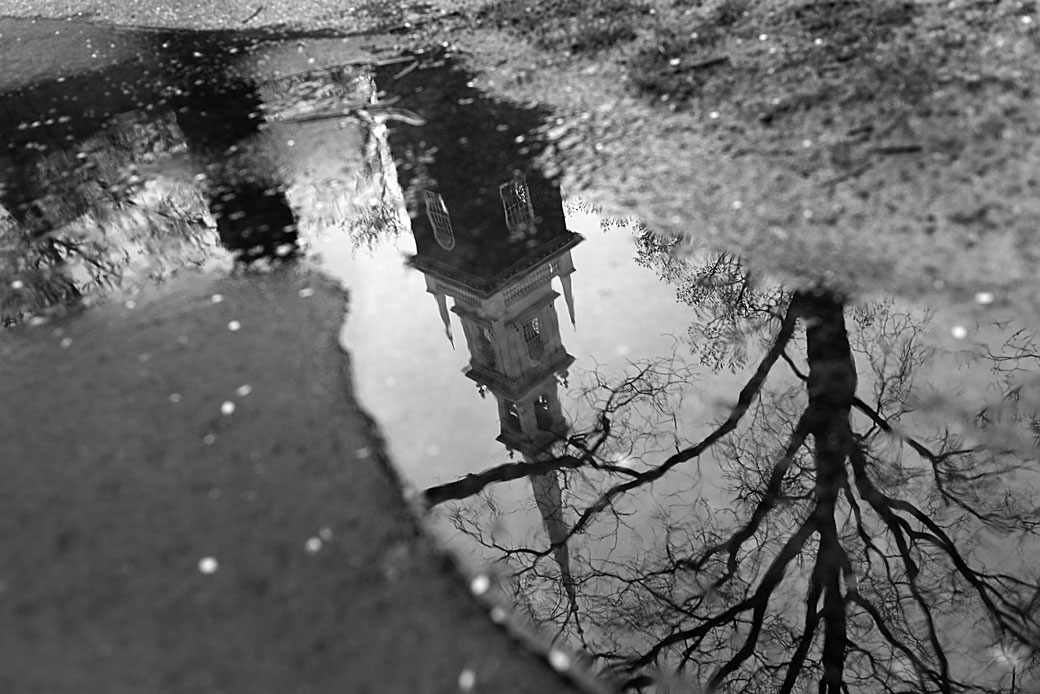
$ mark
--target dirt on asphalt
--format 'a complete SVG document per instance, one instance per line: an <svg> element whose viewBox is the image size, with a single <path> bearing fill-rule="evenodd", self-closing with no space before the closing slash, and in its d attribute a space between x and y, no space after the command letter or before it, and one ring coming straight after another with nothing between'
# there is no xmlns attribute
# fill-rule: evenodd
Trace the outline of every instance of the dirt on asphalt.
<svg viewBox="0 0 1040 694"><path fill-rule="evenodd" d="M243 692L284 691L535 692L572 690L537 654L494 623L450 561L436 552L403 500L375 428L352 397L349 360L336 343L347 299L331 281L304 271L285 270L268 275L241 277L185 276L131 304L112 304L5 335L0 343L0 378L5 392L0 414L3 562L0 574L1 689L6 692Z"/></svg>
<svg viewBox="0 0 1040 694"><path fill-rule="evenodd" d="M498 0L446 26L434 37L454 43L467 63L482 74L478 86L499 97L551 109L558 117L545 125L546 165L560 172L566 191L584 198L608 216L636 218L658 233L684 237L690 247L735 253L759 275L779 277L793 286L823 282L863 296L880 291L945 304L962 302L981 290L992 291L1018 315L1039 316L1034 285L1037 169L1036 98L1040 19L1032 2L814 2L795 0L726 0L698 3L657 1L525 2Z"/></svg>

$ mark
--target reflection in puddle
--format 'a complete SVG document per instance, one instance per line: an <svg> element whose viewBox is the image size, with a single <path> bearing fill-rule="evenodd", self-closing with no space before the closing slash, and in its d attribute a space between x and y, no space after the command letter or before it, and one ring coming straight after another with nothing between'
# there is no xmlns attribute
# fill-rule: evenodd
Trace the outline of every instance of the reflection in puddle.
<svg viewBox="0 0 1040 694"><path fill-rule="evenodd" d="M853 305L829 290L786 292L753 282L731 256L677 258L667 242L639 233L638 259L674 288L690 322L680 352L631 354L619 371L574 359L562 340L552 281L558 281L570 317L576 312L575 287L582 281L581 246L536 239L537 229L551 230L563 201L540 211L526 171L519 175L489 161L467 161L457 145L470 146L473 130L426 142L432 152L418 184L402 175L417 250L409 263L422 272L448 338L460 323L466 344L464 372L497 415L498 442L522 460L477 466L455 480L425 488L429 505L455 502L448 518L484 561L494 561L514 579L516 602L552 634L639 683L646 670L676 671L713 689L800 691L815 683L826 692L1000 687L1010 673L989 667L995 647L1035 642L1037 575L1008 556L1030 541L1036 517L1031 421L1004 422L996 449L988 408L969 421L926 403L931 396L952 404L951 361L929 342L929 314L886 301ZM427 386L393 391L422 411L436 392ZM606 286L622 292L631 267L612 274L589 266L594 275L612 275ZM487 143L490 152L514 151L513 168L528 160L515 146ZM623 339L629 315L612 312L614 340ZM455 407L422 434L460 423ZM711 374L727 368L737 372L742 385ZM691 408L696 393L710 393L726 406L703 399ZM416 108L434 124L455 122ZM1018 446L1009 435L1017 428L1028 433ZM411 479L429 478L430 470L415 469ZM677 356L690 351L702 369ZM442 192L453 184L461 191L450 199ZM698 463L700 475L683 468Z"/></svg>
<svg viewBox="0 0 1040 694"><path fill-rule="evenodd" d="M633 223L606 228L532 164L543 150L536 132L545 114L483 99L466 72L444 60L407 57L376 65L314 41L305 47L211 45L201 38L155 36L154 54L91 73L27 86L5 96L5 130L15 133L3 153L0 310L11 325L71 303L210 263L263 266L311 253L352 288L352 308L342 336L353 355L360 398L383 424L407 485L421 490L437 533L475 567L491 564L511 581L515 603L556 642L581 650L634 686L672 678L722 691L997 691L1033 689L1040 572L1036 562L1037 337L1010 325L978 330L983 347L955 350L938 337L932 313L891 300L851 301L825 287L790 291L749 275L730 255L678 254L675 243Z"/></svg>
<svg viewBox="0 0 1040 694"><path fill-rule="evenodd" d="M380 104L371 77L370 56L337 39L312 40L306 53L296 43L250 40L222 33L151 32L124 37L137 51L99 69L35 81L6 92L1 117L7 138L0 156L0 220L5 238L0 265L6 280L0 289L0 320L10 325L116 292L131 293L149 280L160 280L184 268L229 264L230 256L245 263L287 260L298 252L299 235L353 216L349 229L354 235L374 235L401 223L388 209L402 208L399 201L386 201L397 185L370 175L378 169L392 173L385 141L386 122L401 114ZM325 149L330 137L344 146L339 158ZM307 123L306 115L326 116L333 109L341 118ZM375 185L376 191L361 191L360 183ZM338 187L322 187L332 178ZM351 137L365 139L357 148Z"/></svg>
<svg viewBox="0 0 1040 694"><path fill-rule="evenodd" d="M505 446L522 452L525 464L506 463L425 491L429 504L464 499L453 511L452 524L516 579L516 598L537 621L629 676L640 677L646 668L674 669L713 688L760 691L782 683L783 691L799 691L811 681L823 682L823 691L840 691L851 681L870 692L920 686L927 692L970 681L997 690L1010 673L988 667L998 647L1027 648L1036 637L1037 568L1030 562L1036 528L1035 397L1014 386L966 422L953 412L926 411L923 400L951 362L927 343L928 315L884 302L851 307L829 290L757 295L751 286L736 288L727 281L715 286L678 286L679 295L715 304L714 315L697 320L691 333L717 332L716 320L733 328L700 343L704 363L734 362L733 350L742 350L752 323L764 345L738 358L745 385L728 391L732 404L722 418L699 412L706 427L697 437L674 437L674 452L634 453L647 412L668 405L667 389L676 389L675 401L705 385L651 361L613 379L596 369L591 426L563 428L537 422L540 400L518 412L496 392ZM524 512L523 490L489 494L488 487L527 473L545 534L504 529L503 515ZM719 270L719 258L703 266L661 255L664 275L700 278ZM715 483L678 477L684 465L694 463L721 471ZM469 340L472 362L479 365L483 343ZM710 385L712 376L706 369L697 375Z"/></svg>

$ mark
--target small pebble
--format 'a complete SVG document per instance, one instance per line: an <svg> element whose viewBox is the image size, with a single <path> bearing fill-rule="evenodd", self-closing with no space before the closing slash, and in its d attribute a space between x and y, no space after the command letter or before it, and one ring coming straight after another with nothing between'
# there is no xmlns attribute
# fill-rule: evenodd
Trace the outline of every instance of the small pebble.
<svg viewBox="0 0 1040 694"><path fill-rule="evenodd" d="M310 537L305 543L305 550L309 553L313 554L319 552L322 548L323 544L323 540L319 537Z"/></svg>
<svg viewBox="0 0 1040 694"><path fill-rule="evenodd" d="M169 395L169 401L172 403L179 403L182 398L181 394L176 392Z"/></svg>
<svg viewBox="0 0 1040 694"><path fill-rule="evenodd" d="M476 676L473 670L467 668L461 671L459 676L458 683L459 691L466 692L472 691L476 683Z"/></svg>
<svg viewBox="0 0 1040 694"><path fill-rule="evenodd" d="M984 291L975 294L975 302L980 305L988 305L992 304L995 300L995 296L992 292Z"/></svg>
<svg viewBox="0 0 1040 694"><path fill-rule="evenodd" d="M236 406L234 402L230 401L225 401L221 406L221 413L226 416L230 416L235 412Z"/></svg>
<svg viewBox="0 0 1040 694"><path fill-rule="evenodd" d="M204 557L198 561L198 570L204 574L212 574L216 572L219 566L217 559L213 557Z"/></svg>
<svg viewBox="0 0 1040 694"><path fill-rule="evenodd" d="M240 397L245 397L252 393L252 386L246 384L239 387L236 391L236 395Z"/></svg>
<svg viewBox="0 0 1040 694"><path fill-rule="evenodd" d="M951 334L955 339L960 340L967 338L968 333L967 329L961 325L956 325L951 328Z"/></svg>
<svg viewBox="0 0 1040 694"><path fill-rule="evenodd" d="M559 672L565 672L571 667L571 658L565 653L555 649L551 649L548 656L550 665Z"/></svg>
<svg viewBox="0 0 1040 694"><path fill-rule="evenodd" d="M482 574L477 576L472 580L470 585L472 593L477 596L480 596L486 593L490 588L490 579L485 575Z"/></svg>
<svg viewBox="0 0 1040 694"><path fill-rule="evenodd" d="M211 303L217 304L223 302L224 298L222 294L217 293L211 296Z"/></svg>
<svg viewBox="0 0 1040 694"><path fill-rule="evenodd" d="M236 320L231 320L227 326L230 331L236 331L240 330L241 326L240 322Z"/></svg>
<svg viewBox="0 0 1040 694"><path fill-rule="evenodd" d="M302 289L298 292L299 296L303 298L307 298L313 296L314 292L313 288L308 287Z"/></svg>

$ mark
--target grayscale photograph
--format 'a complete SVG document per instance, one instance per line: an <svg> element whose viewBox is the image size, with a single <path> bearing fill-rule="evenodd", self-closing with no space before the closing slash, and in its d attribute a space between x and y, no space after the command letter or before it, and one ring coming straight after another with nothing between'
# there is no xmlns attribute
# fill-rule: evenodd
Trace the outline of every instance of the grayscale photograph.
<svg viewBox="0 0 1040 694"><path fill-rule="evenodd" d="M0 0L0 694L1040 694L1040 6L1028 0Z"/></svg>

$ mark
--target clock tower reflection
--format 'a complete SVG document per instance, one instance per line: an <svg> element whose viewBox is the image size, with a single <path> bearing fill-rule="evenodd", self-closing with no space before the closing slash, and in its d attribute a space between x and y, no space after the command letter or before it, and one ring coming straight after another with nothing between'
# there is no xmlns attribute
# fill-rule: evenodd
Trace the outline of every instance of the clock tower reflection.
<svg viewBox="0 0 1040 694"><path fill-rule="evenodd" d="M408 262L424 274L428 293L434 297L448 339L455 345L452 313L461 325L470 358L464 372L484 394L491 393L498 408L500 431L497 440L530 463L554 457L570 431L559 398L559 384L565 381L574 357L568 353L562 339L556 300L562 295L570 323L576 323L571 277L575 270L571 252L584 238L566 228L559 189L546 180L530 181L519 172L496 186L500 205L477 205L480 210L498 209L493 223L485 217L478 229L468 224L466 202L453 200L436 190L422 190L420 209L412 213L417 252ZM528 475L542 522L551 544L570 605L574 608L575 595L566 541L568 528L565 518L558 470Z"/></svg>

